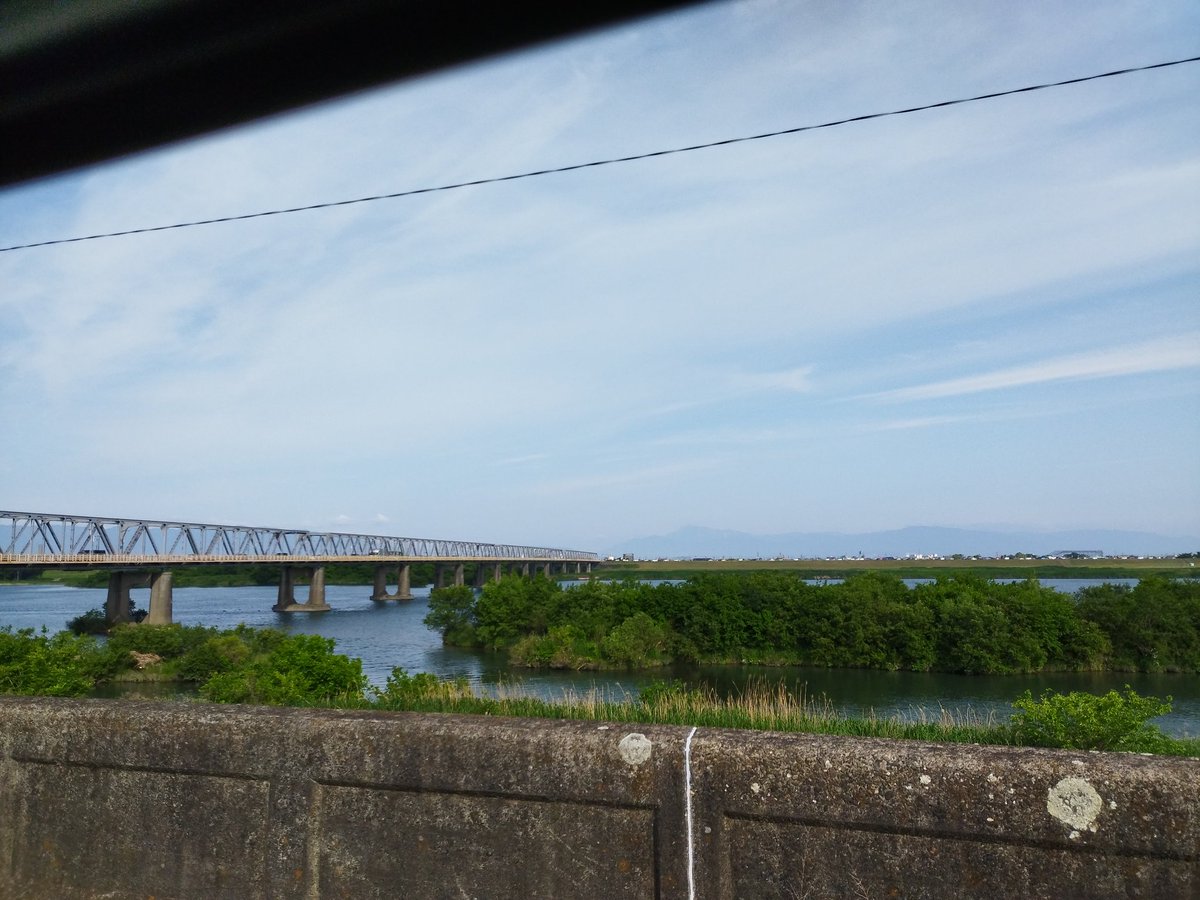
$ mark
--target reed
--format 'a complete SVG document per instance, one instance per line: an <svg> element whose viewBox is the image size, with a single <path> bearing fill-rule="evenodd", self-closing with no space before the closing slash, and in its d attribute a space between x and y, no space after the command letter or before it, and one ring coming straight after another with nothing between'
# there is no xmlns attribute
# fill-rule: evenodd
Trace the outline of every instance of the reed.
<svg viewBox="0 0 1200 900"><path fill-rule="evenodd" d="M476 690L464 679L449 680L428 676L404 676L389 678L388 687L378 693L371 706L385 710L456 713L761 730L784 732L998 744L1013 744L1012 728L990 717L942 708L933 712L919 710L911 717L847 716L839 712L825 696L813 697L803 691L793 692L784 685L753 681L740 693L723 698L708 688L686 688L677 684L659 684L642 691L640 696L617 700L595 689L581 693L570 689L554 700L528 696L518 684L502 683L489 695Z"/></svg>

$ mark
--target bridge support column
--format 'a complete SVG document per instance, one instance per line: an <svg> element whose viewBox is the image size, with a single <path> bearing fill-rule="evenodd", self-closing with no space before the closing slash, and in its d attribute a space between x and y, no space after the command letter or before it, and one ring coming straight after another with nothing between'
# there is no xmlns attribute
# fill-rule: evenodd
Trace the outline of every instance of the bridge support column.
<svg viewBox="0 0 1200 900"><path fill-rule="evenodd" d="M173 573L169 571L162 571L151 574L150 589L150 597L148 614L143 621L145 624L162 625L172 624L173 618Z"/></svg>
<svg viewBox="0 0 1200 900"><path fill-rule="evenodd" d="M295 575L292 566L282 566L277 603L271 608L277 612L315 612L326 611L330 609L325 600L325 570L323 566L316 566L309 569L308 601L302 604L296 602L294 594L295 584Z"/></svg>
<svg viewBox="0 0 1200 900"><path fill-rule="evenodd" d="M465 568L464 563L460 562L455 565L454 572L454 586L464 586L464 572Z"/></svg>
<svg viewBox="0 0 1200 900"><path fill-rule="evenodd" d="M435 588L443 588L446 586L445 581L445 568L443 564L437 563L435 566L435 580L434 584Z"/></svg>
<svg viewBox="0 0 1200 900"><path fill-rule="evenodd" d="M482 589L486 581L486 566L482 563L477 563L475 569L473 583L473 587L477 589Z"/></svg>
<svg viewBox="0 0 1200 900"><path fill-rule="evenodd" d="M390 600L396 600L405 601L413 599L411 592L411 565L406 563L396 567L380 566L376 567L374 575L374 588L371 600L379 602ZM389 594L387 587L388 582L387 577L390 571L397 571L397 589L395 594Z"/></svg>
<svg viewBox="0 0 1200 900"><path fill-rule="evenodd" d="M552 576L552 564L548 562L542 565L542 572L543 576L548 578Z"/></svg>
<svg viewBox="0 0 1200 900"><path fill-rule="evenodd" d="M110 572L105 607L105 620L108 625L127 623L131 621L130 610L131 606L130 591L133 579L133 573L116 571Z"/></svg>
<svg viewBox="0 0 1200 900"><path fill-rule="evenodd" d="M492 576L491 580L494 582L499 582L502 577L502 563L495 563L493 566Z"/></svg>

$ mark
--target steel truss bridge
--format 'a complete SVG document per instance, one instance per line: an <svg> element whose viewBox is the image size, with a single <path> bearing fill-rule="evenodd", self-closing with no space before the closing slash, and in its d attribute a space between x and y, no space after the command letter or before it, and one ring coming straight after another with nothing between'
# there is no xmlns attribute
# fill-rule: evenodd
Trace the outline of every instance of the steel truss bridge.
<svg viewBox="0 0 1200 900"><path fill-rule="evenodd" d="M269 562L321 563L386 561L580 563L596 562L596 553L554 548L447 540L309 531L303 530L4 511L0 510L0 565L58 565L78 567L106 567L123 564L177 564Z"/></svg>

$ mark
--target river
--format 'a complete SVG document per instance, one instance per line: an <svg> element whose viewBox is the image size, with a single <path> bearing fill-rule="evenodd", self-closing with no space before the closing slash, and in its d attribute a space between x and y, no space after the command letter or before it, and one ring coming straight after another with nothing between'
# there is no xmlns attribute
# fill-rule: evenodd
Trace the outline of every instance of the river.
<svg viewBox="0 0 1200 900"><path fill-rule="evenodd" d="M752 678L780 682L817 700L825 696L834 707L850 716L874 711L879 716L936 717L941 709L982 717L1007 718L1013 710L1008 702L1029 688L1036 695L1044 689L1104 692L1129 685L1142 694L1173 697L1173 713L1154 721L1174 736L1200 737L1200 675L1158 675L1123 673L1060 673L1000 676L796 668L694 666L626 672L581 672L537 671L508 668L504 655L442 647L440 636L423 625L429 588L414 588L411 603L371 602L369 586L327 586L326 597L333 610L317 614L272 612L276 587L175 588L174 621L228 629L240 623L298 633L316 633L335 639L337 651L361 659L366 676L380 686L394 667L452 677L464 677L482 690L493 691L501 684L552 699L569 690L580 693L595 689L613 698L636 693L641 686L659 679L679 678L691 684L707 684L722 693L738 691ZM105 590L46 585L0 584L0 627L62 630L69 619L89 609L104 606ZM1069 592L1094 581L1079 580L1047 581L1042 583ZM137 606L146 607L148 590L132 592Z"/></svg>

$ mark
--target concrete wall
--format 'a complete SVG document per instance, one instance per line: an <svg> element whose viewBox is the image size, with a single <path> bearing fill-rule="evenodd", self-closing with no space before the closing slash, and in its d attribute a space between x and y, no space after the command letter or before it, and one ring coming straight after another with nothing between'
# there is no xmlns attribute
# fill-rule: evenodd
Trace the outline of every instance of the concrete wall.
<svg viewBox="0 0 1200 900"><path fill-rule="evenodd" d="M1128 755L1035 751L681 728L407 714L377 714L136 702L0 698L0 898L415 898L430 897L533 898L1116 897L1200 897L1200 762Z"/></svg>

